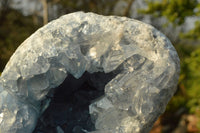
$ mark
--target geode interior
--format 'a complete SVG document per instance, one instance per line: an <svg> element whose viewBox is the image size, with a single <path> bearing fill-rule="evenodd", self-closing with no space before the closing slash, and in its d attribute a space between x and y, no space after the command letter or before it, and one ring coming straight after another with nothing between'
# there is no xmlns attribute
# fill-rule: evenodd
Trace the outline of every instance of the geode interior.
<svg viewBox="0 0 200 133"><path fill-rule="evenodd" d="M105 96L104 91L105 85L110 81L117 75L117 71L114 71L109 73L98 72L90 74L91 73L86 72L78 79L74 78L72 75L68 75L68 77L64 80L62 84L55 88L54 89L53 95L51 94L50 93L47 97L51 99L49 106L45 111L40 117L36 127L33 133L57 133L57 127L60 126L62 130L66 133L84 133L87 131L95 131L95 122L91 116L90 113L89 109L89 105L99 98L101 98Z"/></svg>

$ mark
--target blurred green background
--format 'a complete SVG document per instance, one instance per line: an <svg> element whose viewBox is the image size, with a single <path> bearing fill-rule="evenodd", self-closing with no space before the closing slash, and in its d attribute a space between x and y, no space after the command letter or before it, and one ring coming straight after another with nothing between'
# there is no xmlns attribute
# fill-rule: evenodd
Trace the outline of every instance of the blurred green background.
<svg viewBox="0 0 200 133"><path fill-rule="evenodd" d="M176 93L169 103L165 112L158 120L155 124L151 132L152 133L196 133L200 132L200 44L200 0L1 0L0 3L0 72L2 72L10 57L19 45L36 30L50 21L55 19L65 14L78 11L93 12L105 15L113 15L124 16L140 20L154 26L161 31L171 40L179 55L181 62L181 71L180 78Z"/></svg>

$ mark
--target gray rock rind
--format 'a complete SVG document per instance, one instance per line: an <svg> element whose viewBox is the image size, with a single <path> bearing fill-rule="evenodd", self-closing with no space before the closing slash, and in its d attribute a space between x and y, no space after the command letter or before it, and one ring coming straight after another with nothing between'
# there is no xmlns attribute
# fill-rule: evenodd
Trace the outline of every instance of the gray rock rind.
<svg viewBox="0 0 200 133"><path fill-rule="evenodd" d="M30 133L34 130L38 117L48 104L42 105L41 101L45 100L45 97L49 91L62 83L69 73L78 79L86 71L91 73L96 72L103 72L107 73L119 69L119 74L105 86L105 96L91 104L89 108L91 115L94 119L96 130L94 132L131 133L145 133L149 131L157 118L165 109L168 102L176 90L180 69L178 56L175 49L167 38L157 30L151 26L136 20L123 17L109 16L103 16L92 13L78 12L66 15L56 20L51 22L38 30L22 43L10 59L5 68L0 78L0 133Z"/></svg>

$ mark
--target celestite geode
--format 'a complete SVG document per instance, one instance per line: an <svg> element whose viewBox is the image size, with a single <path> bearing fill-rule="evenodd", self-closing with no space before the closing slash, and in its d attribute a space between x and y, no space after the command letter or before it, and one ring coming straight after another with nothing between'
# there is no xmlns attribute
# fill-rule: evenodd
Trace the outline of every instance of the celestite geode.
<svg viewBox="0 0 200 133"><path fill-rule="evenodd" d="M124 17L108 16L103 16L92 13L75 12L64 16L51 22L38 30L23 42L10 59L5 68L0 78L0 133L31 133L34 129L38 118L49 103L40 101L45 101L45 97L50 90L60 85L70 73L76 78L80 78L85 71L90 73L99 72L109 73L116 70L117 74L105 87L105 95L92 103L89 107L90 112L94 122L96 130L91 133L147 133L151 128L153 124L161 113L163 113L168 102L176 90L180 70L179 63L179 58L174 48L168 39L156 29L149 25L136 20Z"/></svg>

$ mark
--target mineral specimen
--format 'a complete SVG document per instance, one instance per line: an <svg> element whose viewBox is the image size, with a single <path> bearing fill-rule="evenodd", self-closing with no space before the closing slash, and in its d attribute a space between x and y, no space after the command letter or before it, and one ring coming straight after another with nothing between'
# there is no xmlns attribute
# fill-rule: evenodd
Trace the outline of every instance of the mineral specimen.
<svg viewBox="0 0 200 133"><path fill-rule="evenodd" d="M46 95L54 91L51 91L58 86L70 75L78 79L86 72L91 73L114 73L115 75L112 79L96 78L91 76L91 82L97 90L103 86L105 93L102 97L98 98L91 103L88 108L92 120L96 128L90 133L145 133L149 131L157 118L165 109L166 105L176 90L176 86L179 75L179 58L174 48L168 39L156 29L149 25L136 20L123 17L109 16L103 16L92 13L78 12L66 15L56 20L51 22L38 30L22 43L10 59L3 72L0 78L0 133L29 133L33 132L38 119L44 110L47 108L49 101ZM75 83L72 88L80 87L81 83ZM80 129L78 125L73 131ZM82 131L87 131L83 128ZM108 80L109 82L105 85Z"/></svg>

